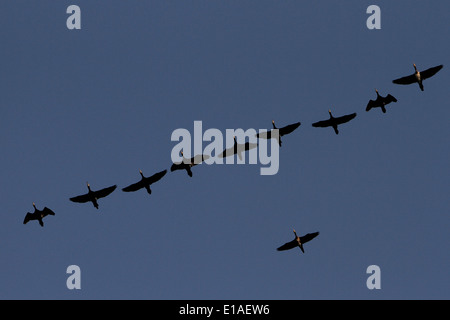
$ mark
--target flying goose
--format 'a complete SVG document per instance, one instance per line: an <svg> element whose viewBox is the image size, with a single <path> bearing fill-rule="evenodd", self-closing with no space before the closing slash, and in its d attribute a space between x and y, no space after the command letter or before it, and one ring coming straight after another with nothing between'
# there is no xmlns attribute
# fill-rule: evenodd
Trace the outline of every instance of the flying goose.
<svg viewBox="0 0 450 320"><path fill-rule="evenodd" d="M46 207L45 206L43 210L38 210L36 207L34 202L33 201L34 212L32 213L28 212L25 217L23 223L24 224L32 220L38 220L39 224L43 227L44 226L43 219L45 217L48 215L55 215L55 213L50 209Z"/></svg>
<svg viewBox="0 0 450 320"><path fill-rule="evenodd" d="M87 194L85 194L78 196L70 198L71 201L74 202L81 203L92 202L95 208L98 209L99 207L97 200L101 198L105 197L112 193L117 187L117 185L115 185L96 191L92 191L88 182L87 184L88 190L89 190Z"/></svg>
<svg viewBox="0 0 450 320"><path fill-rule="evenodd" d="M326 120L316 122L311 125L314 127L327 127L332 126L336 134L339 134L338 127L338 125L345 123L355 118L357 114L355 113L350 114L338 117L333 117L331 110L327 111L329 112L330 118Z"/></svg>
<svg viewBox="0 0 450 320"><path fill-rule="evenodd" d="M443 65L440 65L433 67L421 72L418 71L416 66L417 65L413 64L415 71L415 73L411 75L400 78L393 80L393 83L398 84L404 85L408 85L414 83L418 83L421 90L424 91L423 80L427 79L433 76L439 71L443 68Z"/></svg>
<svg viewBox="0 0 450 320"><path fill-rule="evenodd" d="M309 233L301 237L297 236L295 229L293 231L295 235L295 239L289 242L288 242L281 246L277 248L278 251L282 251L291 249L297 247L299 247L303 253L305 252L303 246L303 244L311 240L320 234L318 233L320 232Z"/></svg>
<svg viewBox="0 0 450 320"><path fill-rule="evenodd" d="M367 111L368 111L373 108L380 107L383 113L386 113L386 109L385 106L390 103L393 102L397 102L397 99L393 96L390 94L389 94L385 97L381 96L378 91L379 90L375 89L377 96L376 100L370 100L367 105L366 110Z"/></svg>
<svg viewBox="0 0 450 320"><path fill-rule="evenodd" d="M167 172L167 170L162 171L155 174L149 177L145 177L142 172L142 170L139 170L141 176L141 180L122 189L125 192L133 192L141 189L144 188L146 189L148 194L152 194L151 193L150 185L160 180Z"/></svg>
<svg viewBox="0 0 450 320"><path fill-rule="evenodd" d="M276 133L272 138L272 133L274 129L275 130L278 130L278 141L280 148L282 144L281 137L283 136L291 133L298 128L301 124L302 123L298 122L285 126L281 128L277 128L273 119L272 122L273 130L257 133L259 134L255 135L259 138L267 139L276 138Z"/></svg>

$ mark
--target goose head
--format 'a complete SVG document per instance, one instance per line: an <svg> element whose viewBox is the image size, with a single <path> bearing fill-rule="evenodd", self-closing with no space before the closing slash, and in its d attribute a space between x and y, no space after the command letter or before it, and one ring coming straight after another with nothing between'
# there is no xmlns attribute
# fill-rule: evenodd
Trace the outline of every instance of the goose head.
<svg viewBox="0 0 450 320"><path fill-rule="evenodd" d="M184 157L184 155L183 151L180 151L180 154L182 158L182 160L181 164L189 164L190 162L190 160Z"/></svg>

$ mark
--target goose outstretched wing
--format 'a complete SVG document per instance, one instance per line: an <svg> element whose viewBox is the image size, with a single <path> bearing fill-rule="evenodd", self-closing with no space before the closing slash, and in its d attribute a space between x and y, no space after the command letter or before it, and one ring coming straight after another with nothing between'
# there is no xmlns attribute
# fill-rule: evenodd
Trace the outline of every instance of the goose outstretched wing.
<svg viewBox="0 0 450 320"><path fill-rule="evenodd" d="M156 182L160 180L160 179L166 175L167 171L168 170L163 170L163 171L156 173L148 178L146 178L146 182L151 184Z"/></svg>
<svg viewBox="0 0 450 320"><path fill-rule="evenodd" d="M29 212L28 211L24 219L23 224L25 224L31 220L35 219L34 218L34 214Z"/></svg>
<svg viewBox="0 0 450 320"><path fill-rule="evenodd" d="M105 197L112 193L117 187L117 185L113 185L113 186L108 187L94 192L94 194L97 199Z"/></svg>
<svg viewBox="0 0 450 320"><path fill-rule="evenodd" d="M392 81L392 82L396 84L407 85L417 82L417 78L416 78L415 74L413 74L408 76L407 76L396 79Z"/></svg>
<svg viewBox="0 0 450 320"><path fill-rule="evenodd" d="M369 110L378 106L378 103L374 100L369 100L369 101L366 107L366 111L370 111Z"/></svg>
<svg viewBox="0 0 450 320"><path fill-rule="evenodd" d="M140 180L140 181L121 189L125 192L134 192L138 190L139 190L145 186L145 184L143 180Z"/></svg>
<svg viewBox="0 0 450 320"><path fill-rule="evenodd" d="M325 127L332 126L333 124L331 120L329 118L328 120L324 120L316 122L311 125L314 127Z"/></svg>
<svg viewBox="0 0 450 320"><path fill-rule="evenodd" d="M295 239L291 241L286 243L276 249L279 251L288 250L294 248L298 246L298 243L296 239Z"/></svg>
<svg viewBox="0 0 450 320"><path fill-rule="evenodd" d="M385 104L391 103L392 102L396 102L398 101L395 97L390 94L388 94L384 99Z"/></svg>
<svg viewBox="0 0 450 320"><path fill-rule="evenodd" d="M70 198L70 201L80 203L85 203L91 200L91 198L89 194L82 194L84 195L80 195L75 197Z"/></svg>
<svg viewBox="0 0 450 320"><path fill-rule="evenodd" d="M319 232L315 232L313 233L309 233L301 237L300 238L300 242L304 244L305 243L313 239L319 235Z"/></svg>
<svg viewBox="0 0 450 320"><path fill-rule="evenodd" d="M351 113L353 114L350 114L335 118L336 122L336 124L342 124L348 122L356 117L357 114L355 113Z"/></svg>
<svg viewBox="0 0 450 320"><path fill-rule="evenodd" d="M279 135L282 136L288 134L292 132L300 126L301 124L302 123L299 122L291 124L279 129Z"/></svg>
<svg viewBox="0 0 450 320"><path fill-rule="evenodd" d="M420 72L422 79L426 79L431 77L433 76L439 71L443 68L443 65L438 65L440 66L433 67L421 72Z"/></svg>
<svg viewBox="0 0 450 320"><path fill-rule="evenodd" d="M44 217L48 215L55 215L55 213L50 209L46 207L44 207L44 209L42 211L42 216Z"/></svg>

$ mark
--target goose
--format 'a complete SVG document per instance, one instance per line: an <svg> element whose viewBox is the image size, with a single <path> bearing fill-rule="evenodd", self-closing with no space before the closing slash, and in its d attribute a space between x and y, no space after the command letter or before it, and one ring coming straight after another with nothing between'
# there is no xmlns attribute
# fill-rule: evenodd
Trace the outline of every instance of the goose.
<svg viewBox="0 0 450 320"><path fill-rule="evenodd" d="M48 215L53 215L54 217L55 213L52 210L46 207L45 206L43 210L38 210L36 207L34 202L33 201L34 212L32 213L28 212L25 217L23 223L24 224L25 224L32 220L38 220L39 224L43 227L44 226L43 219L45 217Z"/></svg>
<svg viewBox="0 0 450 320"><path fill-rule="evenodd" d="M378 91L379 90L375 89L377 96L376 100L370 100L367 105L366 110L367 111L368 111L373 108L380 107L383 113L386 113L386 109L385 106L390 103L393 102L397 102L397 99L393 96L390 94L389 94L385 97L381 96Z"/></svg>
<svg viewBox="0 0 450 320"><path fill-rule="evenodd" d="M184 158L183 153L184 152L180 152L181 156L183 157L183 161L179 163L173 163L171 167L171 172L178 170L186 170L187 174L191 177L193 176L191 169L194 166L209 158L209 156L207 155L199 155L195 156L190 159Z"/></svg>
<svg viewBox="0 0 450 320"><path fill-rule="evenodd" d="M314 127L327 127L332 126L336 134L339 134L338 127L338 125L345 123L355 118L357 114L355 113L350 114L339 117L333 117L331 110L328 110L330 117L329 119L321 121L316 122L311 125Z"/></svg>
<svg viewBox="0 0 450 320"><path fill-rule="evenodd" d="M101 198L105 197L112 193L117 187L117 185L115 185L96 191L92 191L88 182L87 184L88 192L89 193L78 196L69 199L73 202L81 203L92 202L92 203L97 210L99 207L97 200Z"/></svg>
<svg viewBox="0 0 450 320"><path fill-rule="evenodd" d="M320 234L318 233L320 232L309 233L301 237L297 236L295 229L293 231L295 235L295 239L289 242L288 242L281 246L277 248L278 251L282 251L291 249L297 247L299 247L303 253L305 252L303 246L303 244L311 240Z"/></svg>
<svg viewBox="0 0 450 320"><path fill-rule="evenodd" d="M272 122L273 130L262 132L258 133L255 137L260 138L267 139L276 138L276 134L273 138L272 133L274 129L275 130L278 130L278 141L280 148L282 144L281 137L283 136L291 133L298 128L301 124L302 123L298 122L285 126L281 128L277 128L273 119Z"/></svg>
<svg viewBox="0 0 450 320"><path fill-rule="evenodd" d="M415 73L411 75L403 77L393 80L393 83L398 84L404 85L408 85L414 83L418 83L421 90L422 91L424 91L423 80L427 79L433 76L439 71L443 68L443 65L439 65L428 69L421 72L419 72L416 66L416 64L413 64L414 70L415 68Z"/></svg>
<svg viewBox="0 0 450 320"><path fill-rule="evenodd" d="M160 180L167 172L167 170L164 170L153 175L149 177L145 177L143 174L142 170L139 170L141 176L141 180L122 189L125 192L133 192L141 189L144 188L146 189L148 194L152 194L151 193L150 185Z"/></svg>
<svg viewBox="0 0 450 320"><path fill-rule="evenodd" d="M257 144L253 143L247 142L244 144L238 144L237 141L236 137L234 135L234 144L233 146L229 148L224 150L219 156L219 158L224 158L232 155L237 154L240 160L242 161L242 152L244 152L253 149L257 147Z"/></svg>

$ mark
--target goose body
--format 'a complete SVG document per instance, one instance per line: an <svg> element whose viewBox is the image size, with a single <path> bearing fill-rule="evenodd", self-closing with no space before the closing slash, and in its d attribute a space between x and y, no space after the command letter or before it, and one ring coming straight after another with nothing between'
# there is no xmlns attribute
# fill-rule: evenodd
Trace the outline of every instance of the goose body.
<svg viewBox="0 0 450 320"><path fill-rule="evenodd" d="M114 185L100 190L94 191L91 190L89 183L87 183L88 191L88 193L78 196L69 199L73 202L81 203L92 202L92 203L97 210L99 207L98 203L98 199L103 198L107 196L113 192L117 187L117 185Z"/></svg>
<svg viewBox="0 0 450 320"><path fill-rule="evenodd" d="M30 221L34 220L38 220L39 224L43 227L44 226L43 219L45 217L48 215L55 215L55 213L50 209L46 207L42 210L37 209L35 205L35 203L33 203L34 211L33 213L28 212L25 217L23 223L24 224L28 223Z"/></svg>
<svg viewBox="0 0 450 320"><path fill-rule="evenodd" d="M413 64L413 66L415 70L414 74L413 74L393 80L393 83L403 85L408 85L414 83L418 83L419 87L420 87L421 91L424 91L423 81L433 76L439 71L443 68L443 65L439 65L425 70L420 72L417 68L415 64Z"/></svg>

